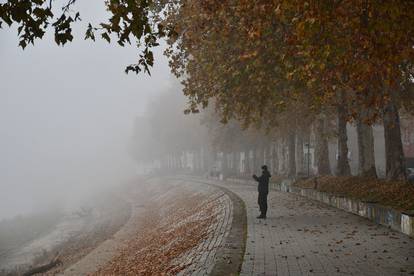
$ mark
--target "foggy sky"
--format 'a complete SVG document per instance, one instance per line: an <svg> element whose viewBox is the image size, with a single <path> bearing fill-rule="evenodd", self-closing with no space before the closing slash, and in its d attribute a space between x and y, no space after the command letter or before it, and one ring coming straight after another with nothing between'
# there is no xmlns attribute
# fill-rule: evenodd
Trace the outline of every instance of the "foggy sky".
<svg viewBox="0 0 414 276"><path fill-rule="evenodd" d="M81 13L82 20L74 30L75 40L64 47L56 46L51 35L22 51L18 46L17 32L6 29L0 30L0 163L0 219L40 208L48 208L53 201L64 202L102 185L112 185L134 173L134 164L127 151L127 145L131 137L134 118L144 112L146 104L157 95L157 91L166 90L172 78L161 49L155 53L156 65L152 72L152 77L124 73L125 66L135 62L138 51L134 48L121 48L115 44L109 45L104 41L91 42L82 40L88 22L97 23L105 17L104 1L78 1L76 6Z"/></svg>

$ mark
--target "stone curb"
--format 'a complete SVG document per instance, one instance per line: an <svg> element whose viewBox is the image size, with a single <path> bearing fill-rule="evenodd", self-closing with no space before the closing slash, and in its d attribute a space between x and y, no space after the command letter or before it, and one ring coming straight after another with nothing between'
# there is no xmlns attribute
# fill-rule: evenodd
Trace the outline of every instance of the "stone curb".
<svg viewBox="0 0 414 276"><path fill-rule="evenodd" d="M224 241L223 246L219 249L215 258L216 261L210 275L215 276L229 275L227 276L239 275L243 263L245 251L247 234L247 218L245 205L242 199L230 190L219 185L212 183L207 180L196 179L192 178L184 178L184 179L216 187L226 193L230 198L233 205L233 216L230 230Z"/></svg>
<svg viewBox="0 0 414 276"><path fill-rule="evenodd" d="M310 199L325 203L336 208L343 210L368 219L374 222L391 228L392 229L412 237L414 237L414 212L401 212L385 206L383 206L374 202L366 202L350 198L343 196L330 194L312 189L299 188L292 185L293 181L291 180L284 180L280 183L271 183L270 188L284 192L297 194ZM226 181L248 184L254 184L254 181L235 178L227 178Z"/></svg>

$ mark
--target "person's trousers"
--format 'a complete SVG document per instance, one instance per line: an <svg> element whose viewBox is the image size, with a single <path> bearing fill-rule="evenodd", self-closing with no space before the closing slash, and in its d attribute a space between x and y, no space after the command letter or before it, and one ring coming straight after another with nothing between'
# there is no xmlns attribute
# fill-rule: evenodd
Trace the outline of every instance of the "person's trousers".
<svg viewBox="0 0 414 276"><path fill-rule="evenodd" d="M267 198L268 194L266 193L259 193L258 198L258 203L260 210L262 216L266 216L268 206L267 205Z"/></svg>

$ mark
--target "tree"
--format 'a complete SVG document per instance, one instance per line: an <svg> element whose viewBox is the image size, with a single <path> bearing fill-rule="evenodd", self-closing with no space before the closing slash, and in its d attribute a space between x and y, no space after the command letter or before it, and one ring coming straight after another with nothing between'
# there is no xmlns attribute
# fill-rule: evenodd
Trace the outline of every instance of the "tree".
<svg viewBox="0 0 414 276"><path fill-rule="evenodd" d="M185 5L178 6L174 16L166 20L177 28L178 39L174 41L177 45L178 52L171 54L173 66L178 76L185 76L186 95L192 100L191 110L197 110L197 105L206 106L212 97L225 119L234 117L249 123L263 118L263 113L283 111L284 105L297 95L309 94L314 106L350 106L354 108L348 112L342 108L338 109L340 131L339 140L340 149L339 164L340 174L348 174L346 139L345 133L346 121L356 117L360 108L368 108L371 118L363 118L370 123L383 116L386 132L394 133L385 136L388 150L387 159L388 165L387 174L389 179L404 178L404 168L400 134L392 124L398 124L398 108L401 96L401 84L412 81L412 73L414 18L412 11L414 3L407 1L380 2L376 1L333 1L311 2L298 1L249 1L230 1L195 3L184 1ZM269 102L261 103L258 109L252 102L254 95ZM356 101L359 105L347 105ZM195 16L196 9L202 11ZM337 97L345 92L345 96Z"/></svg>
<svg viewBox="0 0 414 276"><path fill-rule="evenodd" d="M343 91L339 91L339 98L340 103L337 107L337 111L338 141L338 155L337 174L341 176L347 176L351 174L350 166L348 160L347 131L347 127L346 129L348 115L347 112L348 111L347 104L344 93Z"/></svg>
<svg viewBox="0 0 414 276"><path fill-rule="evenodd" d="M200 150L208 141L205 127L200 125L200 116L194 115L186 117L183 113L185 102L181 96L180 86L174 86L159 96L159 98L149 105L146 115L136 120L136 125L133 138L132 147L135 159L144 162L155 160L164 160L166 167L181 167L180 160L184 152L190 152L196 155L195 152Z"/></svg>
<svg viewBox="0 0 414 276"><path fill-rule="evenodd" d="M399 124L399 108L413 102L413 95L405 92L411 86L413 77L414 41L414 2L402 0L388 1L359 0L307 1L294 0L258 1L236 0L215 1L162 0L157 1L141 0L113 0L106 2L110 16L109 21L96 27L89 26L85 37L94 39L96 31L109 42L114 37L121 46L132 41L143 47L137 63L127 67L127 71L139 72L143 70L147 72L153 63L151 48L157 46L160 38L167 37L170 47L165 53L169 56L172 70L184 83L184 93L189 99L188 112L198 112L200 108L204 108L213 100L223 122L235 119L247 126L251 124L268 125L268 113L274 117L283 116L289 106L298 101L308 104L313 113L321 113L328 108L337 107L339 138L339 174L348 174L349 168L346 157L346 121L361 120L369 125L381 118L384 124L387 162L387 179L405 179L404 159ZM64 9L61 17L54 17L50 3L45 1L10 0L0 6L0 23L18 23L22 47L37 38L41 38L50 24L55 27L56 41L63 44L72 39L70 25L79 18L79 13L69 18L70 9ZM360 114L360 109L369 109L367 113ZM68 6L72 6L75 1L69 0ZM321 129L319 120L317 129Z"/></svg>
<svg viewBox="0 0 414 276"><path fill-rule="evenodd" d="M112 0L110 1L102 1L106 6L110 16L107 22L103 22L96 26L89 24L85 34L85 39L90 39L95 40L97 36L109 42L113 39L117 42L119 46L123 47L127 44L134 44L141 49L136 63L127 66L126 72L133 72L138 73L142 71L150 74L150 67L154 64L154 59L152 49L159 45L158 39L174 35L172 31L166 27L154 23L152 11L161 5L162 1L140 0ZM55 41L59 45L64 45L73 40L72 25L76 22L80 20L80 13L73 10L75 8L76 0L66 0L66 3L58 9L52 5L59 1L53 0L9 0L4 3L0 4L0 29L4 23L11 27L15 22L18 26L19 44L23 49L30 44L34 44L37 39L42 39L45 33L53 28Z"/></svg>

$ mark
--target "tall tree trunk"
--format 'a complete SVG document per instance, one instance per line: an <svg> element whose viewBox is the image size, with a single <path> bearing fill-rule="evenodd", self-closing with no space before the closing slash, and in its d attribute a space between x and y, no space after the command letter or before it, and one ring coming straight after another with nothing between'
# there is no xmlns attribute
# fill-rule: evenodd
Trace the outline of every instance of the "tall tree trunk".
<svg viewBox="0 0 414 276"><path fill-rule="evenodd" d="M168 171L168 159L165 155L162 159L162 167L164 171Z"/></svg>
<svg viewBox="0 0 414 276"><path fill-rule="evenodd" d="M229 157L229 175L233 175L234 173L234 156L233 152L229 152L228 159Z"/></svg>
<svg viewBox="0 0 414 276"><path fill-rule="evenodd" d="M273 144L272 142L267 146L267 150L266 154L267 158L267 163L269 167L269 170L272 174L274 171L273 154Z"/></svg>
<svg viewBox="0 0 414 276"><path fill-rule="evenodd" d="M200 168L200 172L203 173L205 172L204 153L205 155L204 150L203 148L200 148L199 151Z"/></svg>
<svg viewBox="0 0 414 276"><path fill-rule="evenodd" d="M175 153L172 154L172 158L173 166L174 170L177 170L178 169L178 165L177 158Z"/></svg>
<svg viewBox="0 0 414 276"><path fill-rule="evenodd" d="M360 176L371 177L377 178L375 161L374 142L374 138L373 133L372 126L365 124L359 117L356 126L357 131L358 151L358 173Z"/></svg>
<svg viewBox="0 0 414 276"><path fill-rule="evenodd" d="M222 173L224 177L228 175L229 168L228 165L228 154L227 152L223 152L222 155Z"/></svg>
<svg viewBox="0 0 414 276"><path fill-rule="evenodd" d="M170 156L168 153L165 158L166 158L166 165L168 170L172 169L171 168Z"/></svg>
<svg viewBox="0 0 414 276"><path fill-rule="evenodd" d="M315 144L316 142L315 149L315 157L317 170L318 175L330 175L331 173L330 165L329 160L329 153L328 142L326 136L326 132L324 119L319 117L316 121L315 134Z"/></svg>
<svg viewBox="0 0 414 276"><path fill-rule="evenodd" d="M259 147L258 150L258 159L257 166L260 167L266 164L266 163L264 159L265 159L264 152L264 147Z"/></svg>
<svg viewBox="0 0 414 276"><path fill-rule="evenodd" d="M202 160L201 149L198 149L195 151L196 153L197 160L196 158L197 163L197 167L198 173L202 172Z"/></svg>
<svg viewBox="0 0 414 276"><path fill-rule="evenodd" d="M238 151L237 150L234 154L234 168L235 176L238 176L240 173L240 152Z"/></svg>
<svg viewBox="0 0 414 276"><path fill-rule="evenodd" d="M213 152L211 148L206 146L204 149L204 162L205 172L209 174L210 174L211 171L213 167Z"/></svg>
<svg viewBox="0 0 414 276"><path fill-rule="evenodd" d="M247 149L245 152L245 175L248 176L252 173L251 172L250 166L251 168L250 161L250 149Z"/></svg>
<svg viewBox="0 0 414 276"><path fill-rule="evenodd" d="M384 133L385 143L386 165L386 178L389 180L406 180L405 162L402 143L401 136L400 121L399 114L398 110L396 106L393 102L389 102L384 109L383 114Z"/></svg>
<svg viewBox="0 0 414 276"><path fill-rule="evenodd" d="M188 166L188 160L187 151L184 151L183 154L183 160L182 162L184 171L185 170L187 170Z"/></svg>
<svg viewBox="0 0 414 276"><path fill-rule="evenodd" d="M207 147L203 147L202 150L203 169L203 172L207 173L210 169L209 162L209 156L210 152Z"/></svg>
<svg viewBox="0 0 414 276"><path fill-rule="evenodd" d="M303 143L304 145L303 138L303 133L298 131L296 137L296 175L303 175L304 173L304 160Z"/></svg>
<svg viewBox="0 0 414 276"><path fill-rule="evenodd" d="M279 173L279 165L278 148L278 144L277 142L273 144L272 149L272 161L273 173L278 175Z"/></svg>
<svg viewBox="0 0 414 276"><path fill-rule="evenodd" d="M177 158L175 153L174 152L171 156L171 159L172 167L175 171L176 170L178 169Z"/></svg>
<svg viewBox="0 0 414 276"><path fill-rule="evenodd" d="M194 149L192 152L192 160L193 172L197 172L198 168L197 152Z"/></svg>
<svg viewBox="0 0 414 276"><path fill-rule="evenodd" d="M250 172L255 173L257 170L257 150L255 146L253 149L253 150L252 166L251 167L252 171Z"/></svg>
<svg viewBox="0 0 414 276"><path fill-rule="evenodd" d="M296 157L295 159L296 151L296 145L295 132L293 129L289 131L288 140L288 177L290 178L294 178L296 175Z"/></svg>
<svg viewBox="0 0 414 276"><path fill-rule="evenodd" d="M347 110L345 105L345 101L343 99L343 92L341 92L341 104L338 105L337 109L337 113L338 119L337 117L338 131L338 152L337 171L337 175L342 176L347 176L351 174L350 167L348 159L348 152L347 139L348 141L347 132Z"/></svg>
<svg viewBox="0 0 414 276"><path fill-rule="evenodd" d="M280 171L282 175L286 175L287 158L286 157L286 146L285 139L282 138L281 140L280 149L280 162L279 160L280 167L279 171Z"/></svg>
<svg viewBox="0 0 414 276"><path fill-rule="evenodd" d="M311 142L311 131L310 126L304 133L303 138L304 136L304 143L305 147L306 157L304 161L304 172L305 172L307 177L310 177L308 176L312 175L312 160L310 152Z"/></svg>

